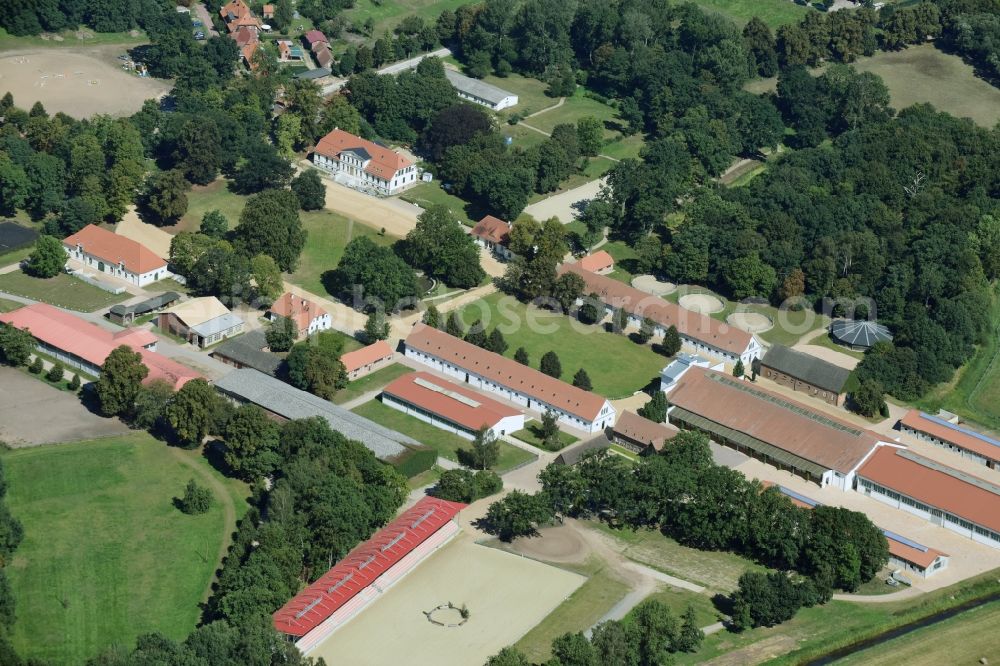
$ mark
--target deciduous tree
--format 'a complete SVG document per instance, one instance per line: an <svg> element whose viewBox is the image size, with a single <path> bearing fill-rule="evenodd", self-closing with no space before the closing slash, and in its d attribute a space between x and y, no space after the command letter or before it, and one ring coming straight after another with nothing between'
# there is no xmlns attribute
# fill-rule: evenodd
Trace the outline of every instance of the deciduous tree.
<svg viewBox="0 0 1000 666"><path fill-rule="evenodd" d="M282 271L290 272L294 270L306 240L306 232L302 225L298 210L298 200L292 192L285 190L268 190L252 197L248 200L241 214L239 223L233 233L235 246L248 256L263 254L269 255L275 260Z"/></svg>
<svg viewBox="0 0 1000 666"><path fill-rule="evenodd" d="M24 271L30 275L40 278L50 278L60 273L69 259L61 241L51 236L43 235L36 240L34 251L30 254Z"/></svg>
<svg viewBox="0 0 1000 666"><path fill-rule="evenodd" d="M133 350L128 345L121 345L112 351L102 365L100 376L96 384L96 390L102 412L107 416L126 415L131 414L142 382L148 374L149 370L144 364L140 353Z"/></svg>
<svg viewBox="0 0 1000 666"><path fill-rule="evenodd" d="M174 436L185 448L197 448L209 433L216 417L216 410L220 408L222 399L205 379L197 378L187 382L177 393L166 409L166 418L171 427Z"/></svg>
<svg viewBox="0 0 1000 666"><path fill-rule="evenodd" d="M306 169L293 179L291 183L291 188L298 198L301 208L306 211L319 210L325 207L326 188L318 172L313 169Z"/></svg>

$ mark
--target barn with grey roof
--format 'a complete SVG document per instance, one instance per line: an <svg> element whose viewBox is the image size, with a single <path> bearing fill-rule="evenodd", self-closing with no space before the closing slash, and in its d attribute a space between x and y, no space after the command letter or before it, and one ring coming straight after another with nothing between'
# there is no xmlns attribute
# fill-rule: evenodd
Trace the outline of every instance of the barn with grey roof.
<svg viewBox="0 0 1000 666"><path fill-rule="evenodd" d="M511 107L517 104L519 100L517 95L480 80L469 77L450 69L445 69L446 77L455 89L459 97L468 101L488 107L496 111Z"/></svg>
<svg viewBox="0 0 1000 666"><path fill-rule="evenodd" d="M833 405L840 405L846 383L850 375L850 371L806 353L780 345L774 345L761 360L759 374L766 378L793 389L821 399Z"/></svg>
<svg viewBox="0 0 1000 666"><path fill-rule="evenodd" d="M215 382L216 389L237 402L255 404L269 412L285 419L299 419L322 416L332 428L346 437L360 442L382 460L389 460L406 453L407 448L422 448L421 444L410 437L339 407L328 401L296 388L286 383L253 369L245 368L233 371Z"/></svg>

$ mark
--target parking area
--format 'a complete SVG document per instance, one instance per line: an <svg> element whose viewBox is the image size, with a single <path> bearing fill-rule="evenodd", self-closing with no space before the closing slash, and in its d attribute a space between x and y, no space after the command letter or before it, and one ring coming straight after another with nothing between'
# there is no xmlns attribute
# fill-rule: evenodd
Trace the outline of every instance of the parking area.
<svg viewBox="0 0 1000 666"><path fill-rule="evenodd" d="M117 419L105 418L90 412L81 402L78 396L57 389L14 368L0 366L0 439L12 447L31 446L46 443L86 440L126 433L130 430Z"/></svg>

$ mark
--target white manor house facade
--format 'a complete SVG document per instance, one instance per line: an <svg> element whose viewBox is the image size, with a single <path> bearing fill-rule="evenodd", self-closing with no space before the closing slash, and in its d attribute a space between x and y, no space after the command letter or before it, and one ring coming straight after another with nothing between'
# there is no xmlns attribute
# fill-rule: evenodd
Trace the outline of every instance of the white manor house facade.
<svg viewBox="0 0 1000 666"><path fill-rule="evenodd" d="M394 195L407 189L417 183L417 168L410 160L388 148L336 128L320 140L313 153L312 162L316 167L332 174L337 182L352 188L384 196Z"/></svg>

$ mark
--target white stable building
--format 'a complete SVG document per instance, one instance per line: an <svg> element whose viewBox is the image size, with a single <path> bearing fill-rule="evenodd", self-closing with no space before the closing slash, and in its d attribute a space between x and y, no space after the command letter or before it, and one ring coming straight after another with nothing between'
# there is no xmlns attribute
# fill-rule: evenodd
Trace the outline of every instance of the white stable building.
<svg viewBox="0 0 1000 666"><path fill-rule="evenodd" d="M320 140L313 153L312 161L315 166L334 175L336 181L349 187L382 195L394 195L417 184L417 168L409 159L386 147L364 139L339 129L335 129Z"/></svg>
<svg viewBox="0 0 1000 666"><path fill-rule="evenodd" d="M481 80L472 78L450 69L445 68L445 76L455 89L460 98L492 109L497 111L517 105L520 100L517 95Z"/></svg>
<svg viewBox="0 0 1000 666"><path fill-rule="evenodd" d="M542 412L550 409L557 414L561 423L589 433L597 433L614 424L616 413L610 402L602 396L583 390L498 354L483 349L419 322L404 341L405 356L448 376L456 378L482 391L495 393L516 404Z"/></svg>
<svg viewBox="0 0 1000 666"><path fill-rule="evenodd" d="M71 261L78 262L87 268L125 281L137 287L142 287L174 275L168 271L167 262L142 244L103 228L90 224L62 241Z"/></svg>

